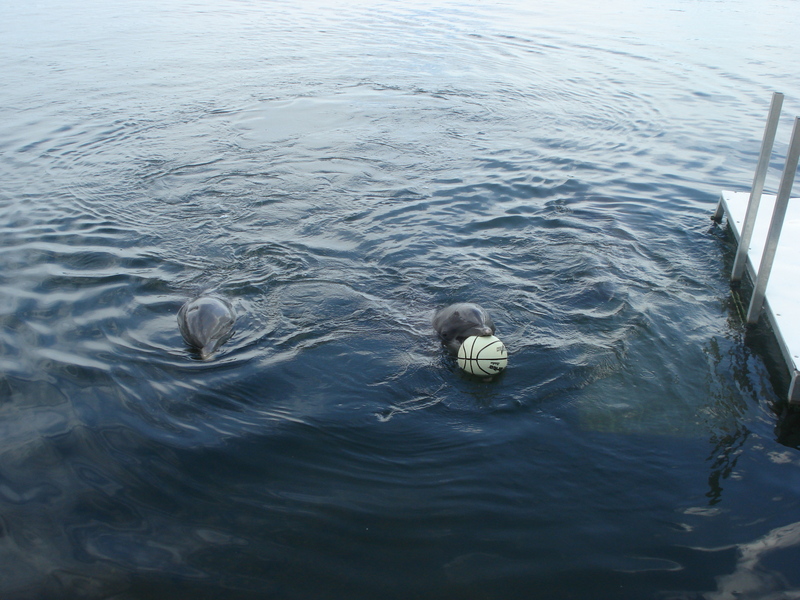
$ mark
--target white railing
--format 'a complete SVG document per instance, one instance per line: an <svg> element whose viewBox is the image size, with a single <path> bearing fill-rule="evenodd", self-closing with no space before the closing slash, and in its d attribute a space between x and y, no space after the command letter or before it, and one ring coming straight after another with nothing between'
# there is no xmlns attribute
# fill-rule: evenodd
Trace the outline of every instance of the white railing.
<svg viewBox="0 0 800 600"><path fill-rule="evenodd" d="M778 124L784 97L782 93L774 92L764 134L759 159L755 173L745 217L740 235L740 241L737 251L731 275L731 282L739 282L744 274L748 250L750 245L755 222L762 194Z"/></svg>
<svg viewBox="0 0 800 600"><path fill-rule="evenodd" d="M796 117L782 177L776 198L774 209L757 276L747 315L747 324L752 324L757 322L763 303L769 278L777 249L780 236L786 214L800 155L800 117Z"/></svg>
<svg viewBox="0 0 800 600"><path fill-rule="evenodd" d="M751 297L746 318L747 324L754 324L758 321L765 298L766 290L776 253L789 202L800 155L800 118L796 116L783 173L775 202L769 228L759 266L755 274L754 288ZM731 274L731 281L735 283L742 279L747 261L756 219L760 204L784 97L781 93L775 92L773 95L758 162L739 238L739 243ZM722 218L724 209L721 202L713 218L719 222Z"/></svg>

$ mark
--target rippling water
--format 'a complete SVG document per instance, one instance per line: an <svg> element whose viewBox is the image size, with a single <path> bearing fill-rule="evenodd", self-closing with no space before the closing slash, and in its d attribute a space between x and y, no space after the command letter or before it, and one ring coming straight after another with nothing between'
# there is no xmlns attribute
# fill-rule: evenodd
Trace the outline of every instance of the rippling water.
<svg viewBox="0 0 800 600"><path fill-rule="evenodd" d="M795 36L800 7L794 0L447 3L385 2L54 2L5 5L0 23L0 236L0 592L5 599L272 598L788 598L800 593L799 455L776 426L776 395L761 353L753 350L729 297L730 241L710 220L719 189L749 187L772 90L785 92L784 118L800 113ZM434 309L455 301L478 301L490 311L511 354L508 371L489 382L464 376L443 352L429 324ZM175 313L188 297L209 290L229 298L239 314L236 333L211 362L196 361L181 339ZM787 134L780 138L768 186L776 185Z"/></svg>

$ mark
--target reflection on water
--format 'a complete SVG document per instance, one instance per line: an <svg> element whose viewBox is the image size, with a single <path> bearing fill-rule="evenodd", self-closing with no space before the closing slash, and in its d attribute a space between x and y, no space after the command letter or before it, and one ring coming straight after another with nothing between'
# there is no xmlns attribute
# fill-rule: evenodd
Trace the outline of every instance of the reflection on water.
<svg viewBox="0 0 800 600"><path fill-rule="evenodd" d="M795 596L800 593L800 589L787 589L786 579L780 571L770 569L764 563L768 555L778 550L790 550L796 559L797 547L800 543L800 523L795 522L785 526L771 530L764 536L752 541L738 545L736 567L733 573L718 577L718 587L716 591L704 594L704 598L711 600L758 599L786 598Z"/></svg>
<svg viewBox="0 0 800 600"><path fill-rule="evenodd" d="M776 421L773 380L729 303L730 242L709 220L719 188L749 186L770 92L785 92L787 116L800 111L798 81L789 68L794 3L648 3L500 5L401 2L168 4L138 3L27 4L8 8L0 25L5 84L0 92L0 297L0 590L4 598L224 598L531 597L658 598L789 597L800 586L794 573L797 467L790 416ZM430 328L433 310L456 301L478 302L490 311L509 353L509 369L490 382L463 376ZM175 314L186 299L210 291L232 301L237 331L209 362L194 361L179 333Z"/></svg>
<svg viewBox="0 0 800 600"><path fill-rule="evenodd" d="M727 479L736 473L737 460L743 451L748 434L747 430L738 430L728 434L724 435L717 439L711 438L714 445L708 460L711 466L711 471L709 475L709 490L707 494L711 506L721 502L723 490L722 480Z"/></svg>

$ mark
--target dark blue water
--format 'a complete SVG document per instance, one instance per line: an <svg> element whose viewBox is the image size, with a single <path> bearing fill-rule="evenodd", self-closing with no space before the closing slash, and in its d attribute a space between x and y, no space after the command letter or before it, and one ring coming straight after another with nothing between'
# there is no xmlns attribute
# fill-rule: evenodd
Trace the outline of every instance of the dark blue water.
<svg viewBox="0 0 800 600"><path fill-rule="evenodd" d="M790 598L800 593L800 456L773 410L780 400L763 355L746 337L726 283L732 249L725 231L709 222L720 189L748 189L771 92L783 91L785 119L800 113L796 34L800 6L792 0L447 3L387 2L43 2L3 3L0 31L0 592L4 599L515 598L671 599ZM442 350L429 324L434 309L455 301L478 301L490 311L510 354L508 371L490 382L465 376ZM176 312L187 297L210 290L231 300L238 314L236 333L211 362L196 361L177 331ZM777 185L779 159L766 187Z"/></svg>

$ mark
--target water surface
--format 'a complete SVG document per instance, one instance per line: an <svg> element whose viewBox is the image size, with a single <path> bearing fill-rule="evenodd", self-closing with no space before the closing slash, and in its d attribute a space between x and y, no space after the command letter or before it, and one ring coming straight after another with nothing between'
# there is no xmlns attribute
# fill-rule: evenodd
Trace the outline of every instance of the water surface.
<svg viewBox="0 0 800 600"><path fill-rule="evenodd" d="M730 239L709 221L720 189L748 189L772 90L788 96L767 188L777 186L791 118L800 112L800 84L793 47L799 6L791 0L574 3L262 2L88 2L72 6L46 0L5 7L0 32L4 83L0 91L0 588L4 599L55 598L783 598L798 594L800 458L772 410L779 398L762 354L749 343L729 294ZM443 351L429 324L434 309L456 301L475 301L489 309L510 352L508 371L490 382L467 377ZM186 299L207 290L230 299L239 315L236 332L211 362L197 361L180 337L175 314Z"/></svg>

